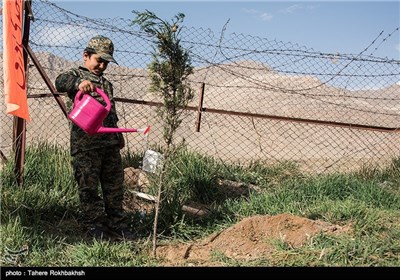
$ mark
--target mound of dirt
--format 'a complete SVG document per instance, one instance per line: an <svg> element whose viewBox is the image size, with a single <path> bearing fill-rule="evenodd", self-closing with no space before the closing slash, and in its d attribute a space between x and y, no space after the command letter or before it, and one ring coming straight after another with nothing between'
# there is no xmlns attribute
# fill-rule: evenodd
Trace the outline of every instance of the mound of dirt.
<svg viewBox="0 0 400 280"><path fill-rule="evenodd" d="M280 214L275 216L261 215L246 218L234 225L201 241L190 244L177 244L161 246L157 247L157 256L164 261L164 266L220 266L220 263L213 261L212 256L218 253L239 261L249 261L262 258L267 258L274 250L274 242L281 241L294 248L302 246L314 236L319 233L338 234L348 230L338 225L333 225L322 221L309 219L288 214Z"/></svg>

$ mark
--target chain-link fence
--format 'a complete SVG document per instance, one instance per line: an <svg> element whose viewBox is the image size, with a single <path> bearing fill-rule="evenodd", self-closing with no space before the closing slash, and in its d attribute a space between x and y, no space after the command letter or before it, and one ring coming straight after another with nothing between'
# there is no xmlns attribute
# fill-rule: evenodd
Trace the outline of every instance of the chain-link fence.
<svg viewBox="0 0 400 280"><path fill-rule="evenodd" d="M383 166L396 157L400 157L400 136L398 129L400 122L400 61L375 57L372 53L388 39L377 36L360 54L326 54L294 44L239 34L226 34L223 29L218 35L207 29L182 26L181 35L183 46L190 51L195 72L189 79L196 94L194 100L190 103L183 122L177 133L177 142L184 139L189 149L229 162L244 164L257 160L272 162L288 161L298 163L303 170L315 172L347 171L369 164ZM32 4L33 18L30 29L29 44L45 73L53 83L57 75L68 68L82 64L82 53L89 38L100 33L112 39L115 45L114 56L120 65L109 65L105 75L113 84L121 127L145 127L149 124L152 128L148 138L139 133L124 133L126 141L125 151L144 152L147 148L162 145L162 128L155 112L161 100L149 91L149 80L147 74L147 65L151 62L153 42L130 23L132 19L115 18L111 19L93 19L74 14L59 7L54 3L42 0L33 0ZM28 69L28 80L29 108L32 120L27 123L27 144L44 140L69 147L69 130L68 121L31 60ZM2 113L1 152L10 156L12 145L12 117ZM398 35L399 29L395 29L389 36Z"/></svg>

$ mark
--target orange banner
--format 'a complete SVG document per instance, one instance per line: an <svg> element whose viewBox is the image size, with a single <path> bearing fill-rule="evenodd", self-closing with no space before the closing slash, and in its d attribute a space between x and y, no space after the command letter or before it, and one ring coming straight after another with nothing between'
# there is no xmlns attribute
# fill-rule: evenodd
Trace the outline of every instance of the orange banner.
<svg viewBox="0 0 400 280"><path fill-rule="evenodd" d="M3 18L3 62L4 84L5 101L7 108L7 113L17 116L26 120L30 120L27 101L26 80L23 56L22 36L23 16L23 0L3 0L3 8L2 12Z"/></svg>

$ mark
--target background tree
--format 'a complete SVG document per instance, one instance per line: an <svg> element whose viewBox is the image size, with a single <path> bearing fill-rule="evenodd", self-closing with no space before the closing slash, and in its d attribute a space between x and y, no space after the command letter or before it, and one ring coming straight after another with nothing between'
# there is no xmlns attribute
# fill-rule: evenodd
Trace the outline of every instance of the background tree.
<svg viewBox="0 0 400 280"><path fill-rule="evenodd" d="M164 158L159 177L157 199L155 209L155 217L153 231L153 254L156 255L156 241L158 220L163 191L166 187L164 178L165 170L167 170L171 157L175 150L174 136L176 131L182 122L182 114L189 102L193 97L193 90L191 89L187 80L188 76L193 73L193 68L188 51L184 49L180 43L180 26L184 19L185 15L181 12L174 16L170 23L158 17L152 12L145 10L145 12L133 11L135 17L131 24L138 25L140 29L154 39L154 45L152 54L153 58L152 62L148 65L149 75L151 80L150 87L150 91L162 97L163 102L163 106L158 109L157 113L163 125L163 139L166 145L163 150L163 154Z"/></svg>

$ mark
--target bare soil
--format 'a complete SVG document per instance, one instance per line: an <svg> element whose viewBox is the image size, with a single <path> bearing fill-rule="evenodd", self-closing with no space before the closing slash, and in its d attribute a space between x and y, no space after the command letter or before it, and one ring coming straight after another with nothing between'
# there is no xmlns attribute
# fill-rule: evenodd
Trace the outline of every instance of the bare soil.
<svg viewBox="0 0 400 280"><path fill-rule="evenodd" d="M186 244L176 244L161 246L157 247L157 256L164 260L163 265L168 266L223 266L224 264L218 261L215 255L220 254L234 261L247 262L259 259L269 259L272 253L276 250L275 247L276 242L283 242L288 246L295 248L299 247L307 243L316 235L320 233L333 234L339 234L349 229L317 220L313 220L284 213L279 215L271 216L267 215L263 216L259 215L245 218L238 223L222 231L212 235L203 240L196 241Z"/></svg>

